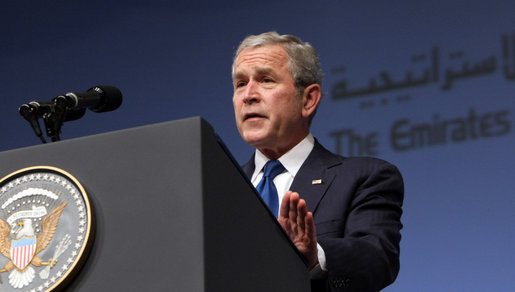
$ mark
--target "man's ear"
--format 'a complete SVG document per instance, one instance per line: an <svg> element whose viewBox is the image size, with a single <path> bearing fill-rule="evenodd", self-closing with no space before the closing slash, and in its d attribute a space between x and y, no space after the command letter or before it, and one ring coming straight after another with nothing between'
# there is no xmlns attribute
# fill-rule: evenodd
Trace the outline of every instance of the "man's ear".
<svg viewBox="0 0 515 292"><path fill-rule="evenodd" d="M302 115L306 118L310 116L315 112L317 107L320 102L322 95L321 88L319 84L311 84L305 88L303 95L303 108Z"/></svg>

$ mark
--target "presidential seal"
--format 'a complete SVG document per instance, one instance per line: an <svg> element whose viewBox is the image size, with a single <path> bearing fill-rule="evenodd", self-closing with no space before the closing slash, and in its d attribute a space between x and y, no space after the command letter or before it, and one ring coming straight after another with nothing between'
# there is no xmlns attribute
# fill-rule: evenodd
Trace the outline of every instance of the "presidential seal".
<svg viewBox="0 0 515 292"><path fill-rule="evenodd" d="M0 179L0 291L24 291L33 292L50 291L65 284L77 270L83 262L92 240L92 215L90 203L84 189L76 179L68 173L55 167L39 166L20 170Z"/></svg>

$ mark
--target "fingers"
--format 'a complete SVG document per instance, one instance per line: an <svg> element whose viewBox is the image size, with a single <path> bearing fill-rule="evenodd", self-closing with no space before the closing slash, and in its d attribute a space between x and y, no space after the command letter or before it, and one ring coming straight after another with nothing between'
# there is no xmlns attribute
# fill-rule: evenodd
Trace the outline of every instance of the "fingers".
<svg viewBox="0 0 515 292"><path fill-rule="evenodd" d="M301 230L304 230L306 227L306 219L307 209L305 200L301 199L299 199L296 208L296 223Z"/></svg>
<svg viewBox="0 0 515 292"><path fill-rule="evenodd" d="M279 220L285 229L290 229L295 232L300 232L296 229L305 230L306 226L305 218L307 213L307 208L305 200L301 199L298 193L290 191L288 191L283 198L280 209L279 216Z"/></svg>
<svg viewBox="0 0 515 292"><path fill-rule="evenodd" d="M281 202L279 213L279 218L287 218L289 217L290 201L291 191L287 191L284 196Z"/></svg>
<svg viewBox="0 0 515 292"><path fill-rule="evenodd" d="M290 223L291 226L297 227L298 224L299 226L298 209L298 205L300 198L297 192L291 192L290 198L289 211L288 216Z"/></svg>
<svg viewBox="0 0 515 292"><path fill-rule="evenodd" d="M313 216L311 212L307 212L304 222L305 222L305 233L307 237L316 242L316 235L314 221Z"/></svg>
<svg viewBox="0 0 515 292"><path fill-rule="evenodd" d="M283 228L295 233L300 234L304 234L312 238L315 236L314 223L312 212L308 212L306 203L304 199L301 199L298 193L290 191L287 191L281 203L279 218L279 220Z"/></svg>

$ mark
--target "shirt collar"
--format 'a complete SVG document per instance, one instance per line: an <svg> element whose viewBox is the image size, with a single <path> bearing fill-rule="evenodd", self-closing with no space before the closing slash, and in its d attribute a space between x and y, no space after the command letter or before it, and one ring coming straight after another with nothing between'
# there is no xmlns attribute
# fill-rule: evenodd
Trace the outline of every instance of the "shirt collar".
<svg viewBox="0 0 515 292"><path fill-rule="evenodd" d="M294 147L287 152L278 159L288 172L294 177L312 150L315 142L314 138L310 132L305 138ZM264 166L269 160L263 153L256 149L255 158L254 156L255 167L254 172L250 181L254 181L257 175L262 171Z"/></svg>

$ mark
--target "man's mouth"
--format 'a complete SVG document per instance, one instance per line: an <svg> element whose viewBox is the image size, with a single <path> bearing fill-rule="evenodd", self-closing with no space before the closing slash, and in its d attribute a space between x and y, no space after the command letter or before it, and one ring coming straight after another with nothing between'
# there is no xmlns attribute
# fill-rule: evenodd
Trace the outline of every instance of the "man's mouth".
<svg viewBox="0 0 515 292"><path fill-rule="evenodd" d="M255 118L263 118L264 116L257 113L249 113L244 115L244 120L247 120Z"/></svg>

